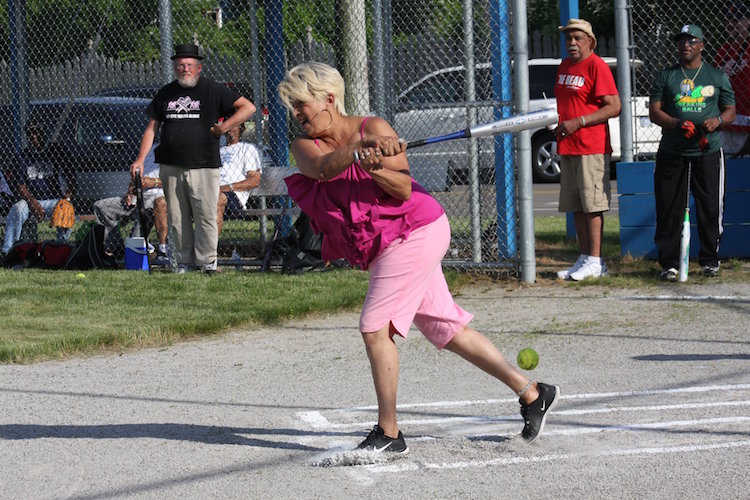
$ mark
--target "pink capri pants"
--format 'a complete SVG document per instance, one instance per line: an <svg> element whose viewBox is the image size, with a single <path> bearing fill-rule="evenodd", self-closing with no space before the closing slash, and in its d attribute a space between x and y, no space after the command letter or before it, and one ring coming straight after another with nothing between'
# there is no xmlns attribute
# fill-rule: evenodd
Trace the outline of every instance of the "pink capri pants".
<svg viewBox="0 0 750 500"><path fill-rule="evenodd" d="M370 276L368 289L360 319L360 331L366 333L378 331L390 322L395 332L406 339L412 322L428 340L441 350L456 334L473 319L473 315L464 310L454 302L442 271L441 261L450 244L450 226L445 213L439 219L412 232L406 240L402 238L393 242L375 258L369 266Z"/></svg>

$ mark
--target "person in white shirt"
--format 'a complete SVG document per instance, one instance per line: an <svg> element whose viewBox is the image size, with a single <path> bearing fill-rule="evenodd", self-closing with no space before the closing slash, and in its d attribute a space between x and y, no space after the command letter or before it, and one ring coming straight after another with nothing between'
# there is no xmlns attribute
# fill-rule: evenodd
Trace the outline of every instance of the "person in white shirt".
<svg viewBox="0 0 750 500"><path fill-rule="evenodd" d="M238 214L245 208L250 195L249 191L258 186L260 182L262 171L261 157L257 148L252 144L239 141L245 129L244 122L228 130L225 135L226 143L220 150L221 163L220 172L220 191L217 218L219 234L222 230L225 213Z"/></svg>

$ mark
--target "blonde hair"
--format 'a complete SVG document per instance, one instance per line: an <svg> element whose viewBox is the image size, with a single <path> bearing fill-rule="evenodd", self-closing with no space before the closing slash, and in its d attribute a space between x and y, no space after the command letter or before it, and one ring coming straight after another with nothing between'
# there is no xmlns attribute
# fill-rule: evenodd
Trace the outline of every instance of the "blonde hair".
<svg viewBox="0 0 750 500"><path fill-rule="evenodd" d="M294 104L315 101L323 101L330 93L335 97L334 101L335 109L343 116L347 115L344 103L345 91L344 79L336 69L326 64L317 62L308 62L294 67L288 71L284 79L278 86L278 93L283 103L290 111L294 112Z"/></svg>

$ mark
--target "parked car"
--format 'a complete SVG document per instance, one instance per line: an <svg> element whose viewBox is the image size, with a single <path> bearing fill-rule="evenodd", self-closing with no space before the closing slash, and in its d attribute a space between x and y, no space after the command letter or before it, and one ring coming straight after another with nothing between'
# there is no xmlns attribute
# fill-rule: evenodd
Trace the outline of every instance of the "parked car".
<svg viewBox="0 0 750 500"><path fill-rule="evenodd" d="M395 126L400 136L408 140L444 134L467 128L467 108L464 98L464 66L456 66L437 70L423 77L399 95ZM437 191L449 188L451 184L467 183L470 162L467 150L468 140L454 140L420 148L408 153L411 170L416 179L428 189ZM529 60L529 109L556 108L553 87L561 59L544 58ZM538 182L559 182L560 168L555 139L550 127L531 130L533 178ZM648 138L647 142L639 142L639 156L653 156L658 148L661 131L648 120L648 98L639 96L635 100L634 120L638 139ZM491 63L478 63L476 67L475 79L477 118L477 124L493 121L493 115ZM494 138L477 138L480 181L489 183L493 179L495 166ZM618 161L620 156L619 118L608 120L613 150L612 161ZM603 57L615 75L616 58ZM643 65L640 61L635 61L636 69Z"/></svg>
<svg viewBox="0 0 750 500"><path fill-rule="evenodd" d="M146 107L150 100L118 97L88 97L69 100L64 98L29 102L29 119L43 125L47 139L62 144L69 150L71 163L69 167L75 172L76 184L74 203L77 209L87 211L95 199L123 194L129 181L129 166L137 154L141 137L147 123ZM2 119L9 123L2 129L7 132L0 135L0 155L6 163L13 160L15 156L13 136L9 131L18 129L18 125L10 123L13 115L9 106L3 106Z"/></svg>
<svg viewBox="0 0 750 500"><path fill-rule="evenodd" d="M96 96L70 100L59 99L31 101L29 105L29 119L43 124L47 138L65 146L71 154L71 163L69 168L74 170L76 182L73 201L78 213L88 213L95 200L124 194L130 181L129 167L137 155L142 135L148 121L146 110L152 98ZM0 135L0 162L7 166L15 159L14 138L11 132L19 127L11 123L13 114L9 105L1 109L4 133ZM271 165L268 146L261 146L263 169ZM242 140L253 139L252 135L247 129ZM57 129L57 137L52 137Z"/></svg>

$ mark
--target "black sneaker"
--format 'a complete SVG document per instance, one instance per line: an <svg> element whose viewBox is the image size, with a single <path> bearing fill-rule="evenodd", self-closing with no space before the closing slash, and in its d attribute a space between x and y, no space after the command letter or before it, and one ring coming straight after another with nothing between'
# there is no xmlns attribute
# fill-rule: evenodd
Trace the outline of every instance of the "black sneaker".
<svg viewBox="0 0 750 500"><path fill-rule="evenodd" d="M521 409L521 414L525 423L522 433L522 437L529 443L533 442L543 431L548 412L555 407L558 401L560 392L558 387L538 382L539 397L533 402L527 405L520 399Z"/></svg>
<svg viewBox="0 0 750 500"><path fill-rule="evenodd" d="M402 432L400 430L397 438L388 437L384 433L383 429L376 424L370 432L365 440L358 445L357 449L364 449L370 451L404 454L408 453L409 449L405 442Z"/></svg>
<svg viewBox="0 0 750 500"><path fill-rule="evenodd" d="M702 269L703 276L708 277L717 277L719 273L719 265L714 266L712 265L705 265Z"/></svg>

